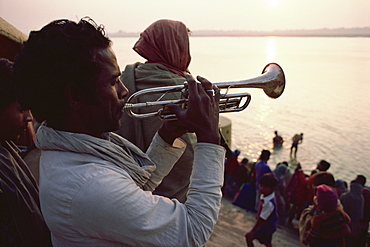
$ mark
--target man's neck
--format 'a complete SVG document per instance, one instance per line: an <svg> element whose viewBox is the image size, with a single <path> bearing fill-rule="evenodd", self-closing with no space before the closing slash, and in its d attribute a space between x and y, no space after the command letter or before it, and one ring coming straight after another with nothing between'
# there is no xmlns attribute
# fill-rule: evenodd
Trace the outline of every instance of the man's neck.
<svg viewBox="0 0 370 247"><path fill-rule="evenodd" d="M102 138L102 134L104 133L92 133L91 129L89 129L85 128L85 125L76 123L72 123L68 121L63 124L57 125L52 124L54 125L47 124L46 126L47 126L53 129L66 132L76 133L89 135L98 138Z"/></svg>

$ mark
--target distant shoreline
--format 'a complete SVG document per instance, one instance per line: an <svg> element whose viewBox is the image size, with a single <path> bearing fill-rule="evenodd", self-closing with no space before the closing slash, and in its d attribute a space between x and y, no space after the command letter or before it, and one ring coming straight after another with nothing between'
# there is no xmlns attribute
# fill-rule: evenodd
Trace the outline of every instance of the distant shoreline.
<svg viewBox="0 0 370 247"><path fill-rule="evenodd" d="M267 37L271 36L282 37L370 37L370 27L363 27L361 28L348 28L326 29L298 30L286 30L264 31L254 31L232 30L227 31L223 30L200 30L192 31L191 34L192 37ZM109 34L110 37L139 37L140 32L125 32L121 30L117 32Z"/></svg>

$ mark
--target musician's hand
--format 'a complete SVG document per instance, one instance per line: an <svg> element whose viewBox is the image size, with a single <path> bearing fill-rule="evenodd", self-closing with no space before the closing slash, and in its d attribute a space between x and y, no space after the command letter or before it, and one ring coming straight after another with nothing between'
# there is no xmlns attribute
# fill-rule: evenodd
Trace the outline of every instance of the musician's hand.
<svg viewBox="0 0 370 247"><path fill-rule="evenodd" d="M197 79L202 83L197 83L191 75L187 74L185 76L188 83L189 99L186 110L177 105L169 105L167 106L170 111L175 113L178 119L178 125L186 129L190 132L196 132L198 142L203 142L219 144L220 138L218 129L219 121L219 103L220 95L219 90L214 96L214 92L212 88L212 84L205 78L198 76Z"/></svg>
<svg viewBox="0 0 370 247"><path fill-rule="evenodd" d="M171 120L169 121L164 121L162 125L158 131L158 133L162 138L165 141L169 144L172 145L175 139L181 136L187 132L189 131L184 127L179 125L178 120ZM164 109L165 111L169 110L167 108L169 107L165 106Z"/></svg>

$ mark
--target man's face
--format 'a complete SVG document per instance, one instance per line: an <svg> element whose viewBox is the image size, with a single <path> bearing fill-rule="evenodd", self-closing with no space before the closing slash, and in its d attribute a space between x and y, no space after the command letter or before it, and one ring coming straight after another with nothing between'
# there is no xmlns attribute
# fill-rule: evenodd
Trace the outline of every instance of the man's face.
<svg viewBox="0 0 370 247"><path fill-rule="evenodd" d="M21 105L16 101L14 101L4 109L4 111L0 113L0 121L1 125L0 130L0 141L8 140L11 141L17 141L21 134L26 131L28 123L33 119L32 115L30 110L26 110L22 109Z"/></svg>
<svg viewBox="0 0 370 247"><path fill-rule="evenodd" d="M123 84L120 79L121 72L114 53L109 47L108 49L104 49L97 52L97 59L100 63L101 70L96 87L96 102L85 104L85 111L84 115L88 118L85 119L89 124L88 128L90 129L89 134L97 137L101 137L101 134L105 132L117 130L120 126L120 119L122 115L122 109L124 105L124 97L128 95L128 90Z"/></svg>
<svg viewBox="0 0 370 247"><path fill-rule="evenodd" d="M320 171L325 171L324 165L320 162L317 164L317 169Z"/></svg>
<svg viewBox="0 0 370 247"><path fill-rule="evenodd" d="M317 164L317 168L320 172L322 168L321 163L319 163Z"/></svg>

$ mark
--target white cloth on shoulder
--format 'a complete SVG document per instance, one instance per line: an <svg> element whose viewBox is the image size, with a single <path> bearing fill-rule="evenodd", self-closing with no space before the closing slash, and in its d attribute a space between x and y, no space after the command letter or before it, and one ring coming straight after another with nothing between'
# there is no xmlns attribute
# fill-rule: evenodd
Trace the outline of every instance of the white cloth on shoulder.
<svg viewBox="0 0 370 247"><path fill-rule="evenodd" d="M147 155L134 145L118 135L111 132L107 133L102 137L106 139L95 138L85 134L60 131L47 127L44 122L37 131L42 134L37 134L35 143L36 147L43 150L68 151L77 153L90 154L108 161L111 162L126 171L139 187L143 187L150 178L151 174L156 168L155 164L150 159ZM42 144L47 142L47 146ZM63 134L58 134L59 132L63 132Z"/></svg>

